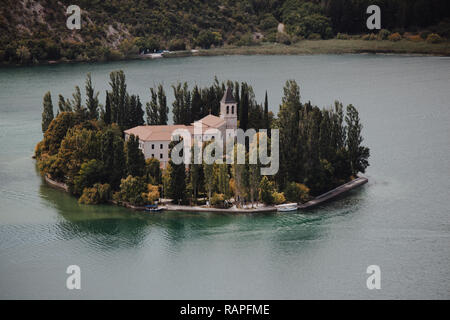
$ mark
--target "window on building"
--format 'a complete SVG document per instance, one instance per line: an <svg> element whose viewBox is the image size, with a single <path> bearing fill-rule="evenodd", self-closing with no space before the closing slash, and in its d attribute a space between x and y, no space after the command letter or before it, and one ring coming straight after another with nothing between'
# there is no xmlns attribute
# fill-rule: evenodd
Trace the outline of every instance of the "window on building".
<svg viewBox="0 0 450 320"><path fill-rule="evenodd" d="M163 158L163 154L161 153L160 155L160 159L162 159Z"/></svg>
<svg viewBox="0 0 450 320"><path fill-rule="evenodd" d="M226 109L226 114L229 114L229 106L227 106Z"/></svg>
<svg viewBox="0 0 450 320"><path fill-rule="evenodd" d="M152 154L151 157L154 158L154 154Z"/></svg>
<svg viewBox="0 0 450 320"><path fill-rule="evenodd" d="M153 150L155 145L153 144L152 144L152 148Z"/></svg>
<svg viewBox="0 0 450 320"><path fill-rule="evenodd" d="M234 114L234 105L233 105L231 110L231 114Z"/></svg>
<svg viewBox="0 0 450 320"><path fill-rule="evenodd" d="M163 144L160 144L160 149L163 149Z"/></svg>

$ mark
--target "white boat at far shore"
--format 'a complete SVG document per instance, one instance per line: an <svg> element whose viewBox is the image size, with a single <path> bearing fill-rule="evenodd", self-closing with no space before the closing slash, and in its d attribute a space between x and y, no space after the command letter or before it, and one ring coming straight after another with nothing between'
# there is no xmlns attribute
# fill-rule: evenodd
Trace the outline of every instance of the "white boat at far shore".
<svg viewBox="0 0 450 320"><path fill-rule="evenodd" d="M298 204L296 203L286 203L288 204L283 204L275 206L277 209L277 211L282 212L296 211L298 208Z"/></svg>

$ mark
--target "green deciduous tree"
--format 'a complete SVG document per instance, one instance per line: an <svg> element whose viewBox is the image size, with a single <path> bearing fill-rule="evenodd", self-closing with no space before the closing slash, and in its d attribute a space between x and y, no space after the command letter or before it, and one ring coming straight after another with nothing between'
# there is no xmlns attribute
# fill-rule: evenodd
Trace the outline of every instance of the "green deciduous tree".
<svg viewBox="0 0 450 320"><path fill-rule="evenodd" d="M96 183L100 182L104 182L105 172L104 167L102 162L96 159L92 159L82 164L80 169L78 173L74 178L74 184L73 193L79 195L83 194L83 189L91 187Z"/></svg>
<svg viewBox="0 0 450 320"><path fill-rule="evenodd" d="M273 193L275 189L273 182L269 180L267 176L263 176L260 182L259 189L259 197L262 202L269 205L273 204L274 199L273 198Z"/></svg>
<svg viewBox="0 0 450 320"><path fill-rule="evenodd" d="M122 201L128 202L133 205L144 205L147 201L146 193L148 192L148 185L143 177L134 177L130 175L126 178L121 180L120 186L120 190L114 198L117 200Z"/></svg>
<svg viewBox="0 0 450 320"><path fill-rule="evenodd" d="M158 159L154 158L150 158L146 160L145 173L146 181L154 185L158 185L161 184L162 180L161 170L160 166L160 162Z"/></svg>

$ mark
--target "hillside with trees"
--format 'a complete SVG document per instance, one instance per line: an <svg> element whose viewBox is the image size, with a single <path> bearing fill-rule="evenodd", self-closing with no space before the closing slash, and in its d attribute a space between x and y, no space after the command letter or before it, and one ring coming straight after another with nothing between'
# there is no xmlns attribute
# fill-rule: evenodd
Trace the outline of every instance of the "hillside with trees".
<svg viewBox="0 0 450 320"><path fill-rule="evenodd" d="M37 63L47 61L99 61L121 59L134 56L143 52L153 52L160 49L179 50L216 47L225 45L242 46L258 45L263 42L289 44L306 39L325 39L365 34L378 36L378 31L372 32L366 29L366 8L372 4L380 5L383 33L379 38L386 38L394 33L393 42L398 36L408 39L412 34L419 37L413 40L427 39L432 33L429 43L438 42L450 37L450 3L445 0L221 0L202 1L198 0L126 0L120 1L112 0L98 1L84 0L76 2L82 9L82 30L69 30L66 26L66 8L73 3L68 0L3 0L0 10L0 62L14 64ZM285 26L284 31L277 30L280 23Z"/></svg>
<svg viewBox="0 0 450 320"><path fill-rule="evenodd" d="M255 139L243 145L235 144L235 150L241 149L246 155L247 160L245 164L208 163L176 164L170 161L166 168L162 170L159 160L152 158L146 160L139 146L139 139L132 134L126 142L122 131L143 124L167 124L169 108L164 88L160 85L149 90L148 102L142 103L140 97L129 93L123 71L115 71L110 74L109 86L104 104L99 103L98 95L88 73L83 90L76 86L71 99L59 95L58 108L53 107L51 92L46 92L43 98L42 129L45 138L36 145L35 155L41 174L67 185L69 192L78 197L80 203L95 204L113 201L118 204L125 203L139 206L152 203L162 197L173 199L175 203L204 204L207 199L212 206L226 207L233 203L238 207L246 203L280 204L286 201L303 203L311 198L353 179L360 172L364 173L368 165L369 149L363 145L362 126L357 109L349 104L345 109L339 101L331 108L322 109L307 102L302 102L298 84L293 80L287 81L284 87L284 94L277 116L269 112L267 92L263 103L256 101L253 89L248 83L215 80L211 86L189 88L186 83L171 86L176 96L171 108L175 124L188 124L210 113L218 116L220 103L226 87L230 87L237 104L239 129L279 129L280 143L280 164L278 173L272 177L260 175L261 162L252 164L248 161L265 132L260 132ZM208 147L213 142L204 142L203 147ZM271 137L269 130L268 137L269 144ZM169 147L175 148L174 141Z"/></svg>

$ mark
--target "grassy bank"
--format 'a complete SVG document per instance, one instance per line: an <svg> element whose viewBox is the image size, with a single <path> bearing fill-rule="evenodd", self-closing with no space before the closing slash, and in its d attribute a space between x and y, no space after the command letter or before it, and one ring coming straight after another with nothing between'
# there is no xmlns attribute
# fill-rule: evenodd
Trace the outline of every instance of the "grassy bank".
<svg viewBox="0 0 450 320"><path fill-rule="evenodd" d="M325 54L355 54L364 53L397 54L414 54L444 56L450 56L450 41L446 41L436 44L432 44L425 41L414 41L403 39L399 41L381 40L374 40L370 41L358 39L341 40L339 39L330 39L328 40L304 40L290 45L286 45L277 43L264 43L248 46L236 46L226 45L221 47L209 49L203 49L193 52L188 50L171 52L165 55L166 58L197 56L243 55L302 55ZM58 60L56 61L42 61L36 64L55 64L66 63L95 62L96 60L82 61L84 60ZM121 59L105 60L97 60L101 62L108 61L133 60L140 59L151 59L134 54ZM20 66L21 64L0 63L0 67L16 66Z"/></svg>
<svg viewBox="0 0 450 320"><path fill-rule="evenodd" d="M220 55L249 55L256 54L271 55L322 54L339 54L362 53L382 53L405 54L422 54L433 55L450 56L450 41L446 41L438 44L431 44L424 41L416 42L404 39L399 41L379 40L370 41L355 39L345 40L332 39L328 40L304 40L294 44L286 45L275 43L264 43L259 45L238 47L236 46L227 46L206 50L201 50L193 55L209 56Z"/></svg>

